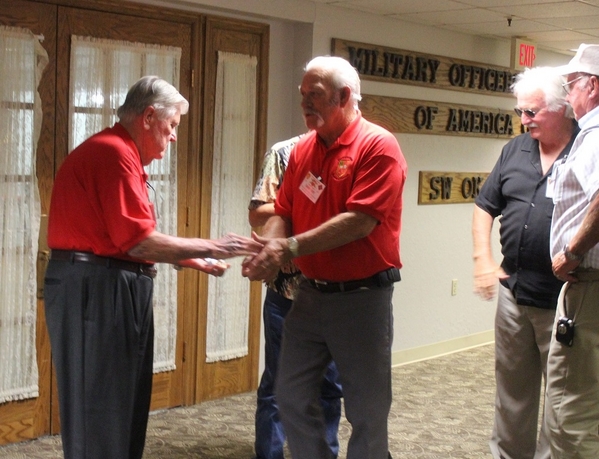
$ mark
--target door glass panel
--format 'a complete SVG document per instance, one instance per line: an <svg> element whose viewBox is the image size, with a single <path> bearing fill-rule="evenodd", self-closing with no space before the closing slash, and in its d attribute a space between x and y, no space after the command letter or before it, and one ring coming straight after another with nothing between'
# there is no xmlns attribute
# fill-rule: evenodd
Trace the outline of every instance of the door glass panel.
<svg viewBox="0 0 599 459"><path fill-rule="evenodd" d="M36 265L40 215L40 203L36 172L36 149L40 131L42 114L40 98L37 89L42 72L48 61L47 54L38 41L42 37L35 37L29 30L0 26L0 133L0 369L0 403L37 397L39 393L36 353L37 287Z"/></svg>
<svg viewBox="0 0 599 459"><path fill-rule="evenodd" d="M252 176L247 172L253 168L255 143L257 77L257 60L255 56L219 51L218 58L215 101L214 149L211 210L211 237L216 238L228 231L247 235L250 230L247 218L247 190L252 189ZM249 303L250 284L243 277L229 277L226 282L219 278L210 277L209 281L206 357L207 362L240 358L248 355ZM234 259L229 261L233 269L241 269L241 259Z"/></svg>
<svg viewBox="0 0 599 459"><path fill-rule="evenodd" d="M116 109L122 104L131 85L144 75L157 75L178 88L181 52L180 48L77 36L72 36L71 67L69 151L95 133L113 125L117 120ZM154 283L154 317L155 321L154 372L167 371L175 368L175 358L177 323L177 273L167 265L160 265ZM159 161L154 161L146 168L149 176L149 197L154 202L157 218L157 230L167 234L177 234L177 164L176 143L171 143L164 158Z"/></svg>

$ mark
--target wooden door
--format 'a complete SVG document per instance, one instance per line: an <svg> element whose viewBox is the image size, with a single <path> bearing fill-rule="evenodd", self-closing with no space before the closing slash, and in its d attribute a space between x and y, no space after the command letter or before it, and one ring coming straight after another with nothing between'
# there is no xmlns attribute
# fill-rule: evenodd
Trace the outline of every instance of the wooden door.
<svg viewBox="0 0 599 459"><path fill-rule="evenodd" d="M70 48L72 35L178 47L182 48L180 70L179 90L189 101L191 89L191 59L192 25L172 21L78 8L58 7L57 69L57 97L56 150L57 164L61 163L68 153L68 111ZM152 399L152 409L164 408L180 405L184 402L183 394L184 368L183 349L184 335L182 331L182 317L184 307L194 307L183 302L186 286L182 274L178 286L178 326L175 364L176 370L155 374ZM186 175L189 146L189 134L190 116L183 115L178 130L177 155L178 169L178 191L179 201L178 218L179 234L184 234L186 222L185 199L187 187ZM52 409L53 426L58 423L57 410Z"/></svg>
<svg viewBox="0 0 599 459"><path fill-rule="evenodd" d="M42 126L36 154L38 183L40 192L42 214L47 214L54 171L54 150L55 60L56 28L57 7L50 5L45 5L24 0L3 0L0 10L0 25L29 29L34 34L43 37L42 45L48 54L49 62L45 68L38 89L41 98L43 114ZM36 398L0 404L0 444L11 443L37 437L48 432L50 423L51 377L51 364L49 338L46 331L43 302L38 300L36 325L37 333L36 344L39 379L39 396ZM40 242L41 251L44 244L44 236ZM43 270L43 262L39 265ZM8 154L4 150L1 154Z"/></svg>
<svg viewBox="0 0 599 459"><path fill-rule="evenodd" d="M257 57L256 129L254 151L256 164L260 164L265 148L266 120L267 109L268 65L269 30L267 25L250 23L221 18L208 18L206 22L206 41L204 67L203 129L201 206L202 212L202 237L208 237L210 228L212 181L213 160L215 100L218 51L237 53ZM250 290L249 309L248 355L241 358L210 363L206 363L206 339L198 339L197 353L196 402L251 390L257 388L259 354L261 310L261 284L255 281ZM198 326L200 336L205 336L207 325L206 293L209 284L203 279L200 290L202 298ZM248 203L252 191L250 188L247 192Z"/></svg>

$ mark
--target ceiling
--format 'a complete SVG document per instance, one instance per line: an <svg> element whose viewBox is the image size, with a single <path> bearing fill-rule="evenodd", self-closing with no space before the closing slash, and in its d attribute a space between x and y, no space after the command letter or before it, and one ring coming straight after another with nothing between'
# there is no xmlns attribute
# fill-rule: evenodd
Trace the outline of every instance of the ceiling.
<svg viewBox="0 0 599 459"><path fill-rule="evenodd" d="M517 37L532 41L540 48L572 55L580 43L599 44L599 0L313 0L311 1L362 11L411 22L480 36L509 39Z"/></svg>

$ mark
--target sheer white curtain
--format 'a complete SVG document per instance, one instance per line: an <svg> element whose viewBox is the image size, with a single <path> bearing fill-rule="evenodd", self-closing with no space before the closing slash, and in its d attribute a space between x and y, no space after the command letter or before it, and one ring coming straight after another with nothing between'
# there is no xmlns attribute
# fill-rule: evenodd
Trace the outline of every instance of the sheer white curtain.
<svg viewBox="0 0 599 459"><path fill-rule="evenodd" d="M48 56L38 40L29 30L0 26L0 154L0 403L38 396L38 371L36 357L36 320L37 316L36 279L36 268L40 215L40 205L36 174L36 151L42 120L41 102L37 89L44 68L48 62Z"/></svg>
<svg viewBox="0 0 599 459"><path fill-rule="evenodd" d="M256 101L256 78L257 58L253 56L223 52L219 52L217 69L213 171L211 210L211 238L217 238L228 232L249 235L250 228L247 217L247 203L253 187L252 175L255 145ZM241 269L241 258L230 260L232 275L226 275L222 278L210 277L208 297L207 362L237 358L248 354L249 281L238 274Z"/></svg>
<svg viewBox="0 0 599 459"><path fill-rule="evenodd" d="M71 150L91 135L117 122L116 109L124 102L126 94L131 85L144 75L157 75L177 87L179 82L181 49L162 46L76 36L72 36L70 105L69 109L70 119L69 145ZM154 372L167 371L175 368L175 356L177 324L177 274L169 265L161 265L154 284L155 351L154 360ZM177 234L177 165L176 144L171 144L164 158L153 162L147 167L150 199L154 201L157 215L157 230L169 234Z"/></svg>

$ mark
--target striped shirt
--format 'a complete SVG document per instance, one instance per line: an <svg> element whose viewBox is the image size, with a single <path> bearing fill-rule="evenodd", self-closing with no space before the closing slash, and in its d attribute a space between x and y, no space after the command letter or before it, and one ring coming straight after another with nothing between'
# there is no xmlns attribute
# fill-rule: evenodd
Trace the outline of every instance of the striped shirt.
<svg viewBox="0 0 599 459"><path fill-rule="evenodd" d="M551 256L553 257L562 251L579 230L591 203L599 192L599 106L582 117L579 121L579 126L581 130L576 139L569 154L558 164L553 168L554 196L554 207L551 230ZM599 269L599 245L596 245L585 255L580 265L581 267Z"/></svg>

